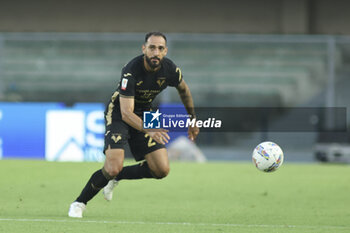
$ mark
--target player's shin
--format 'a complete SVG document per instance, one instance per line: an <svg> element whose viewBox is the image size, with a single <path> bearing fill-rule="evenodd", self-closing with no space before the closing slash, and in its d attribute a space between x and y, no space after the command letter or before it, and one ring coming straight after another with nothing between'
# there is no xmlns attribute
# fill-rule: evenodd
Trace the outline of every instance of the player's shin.
<svg viewBox="0 0 350 233"><path fill-rule="evenodd" d="M107 185L108 181L114 178L115 177L111 177L104 171L104 167L94 173L91 177L87 183L79 196L76 200L77 202L81 202L85 204L93 198L103 187Z"/></svg>

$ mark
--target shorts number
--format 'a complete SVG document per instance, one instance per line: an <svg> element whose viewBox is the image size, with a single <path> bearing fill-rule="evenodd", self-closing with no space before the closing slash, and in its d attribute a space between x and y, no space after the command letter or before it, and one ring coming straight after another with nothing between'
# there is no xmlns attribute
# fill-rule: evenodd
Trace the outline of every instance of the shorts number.
<svg viewBox="0 0 350 233"><path fill-rule="evenodd" d="M155 143L152 138L147 134L145 134L145 138L149 137L148 143L148 147L152 147L152 146L156 145L156 141Z"/></svg>

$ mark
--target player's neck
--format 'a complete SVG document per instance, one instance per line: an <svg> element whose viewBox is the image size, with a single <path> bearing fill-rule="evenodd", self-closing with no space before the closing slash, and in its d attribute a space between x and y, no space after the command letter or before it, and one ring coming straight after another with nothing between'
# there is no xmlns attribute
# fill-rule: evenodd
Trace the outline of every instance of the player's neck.
<svg viewBox="0 0 350 233"><path fill-rule="evenodd" d="M146 71L149 72L155 72L159 70L161 66L159 66L155 68L150 67L145 58L144 57L143 62L144 66Z"/></svg>

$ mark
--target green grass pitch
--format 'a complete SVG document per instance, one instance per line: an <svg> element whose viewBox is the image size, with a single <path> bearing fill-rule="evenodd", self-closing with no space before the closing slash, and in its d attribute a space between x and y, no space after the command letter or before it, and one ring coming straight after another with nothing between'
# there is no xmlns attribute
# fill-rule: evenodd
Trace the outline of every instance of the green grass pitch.
<svg viewBox="0 0 350 233"><path fill-rule="evenodd" d="M105 201L100 193L89 203L82 219L74 219L67 217L69 205L77 196L92 173L102 167L102 163L61 163L40 161L0 160L0 232L13 233L49 233L88 232L157 233L182 233L187 232L196 233L237 232L242 233L251 232L262 233L266 232L323 233L350 232L350 165L306 164L286 163L277 171L270 174L259 172L251 163L215 162L203 164L172 162L170 175L162 180L121 181L114 193L114 199L110 202Z"/></svg>

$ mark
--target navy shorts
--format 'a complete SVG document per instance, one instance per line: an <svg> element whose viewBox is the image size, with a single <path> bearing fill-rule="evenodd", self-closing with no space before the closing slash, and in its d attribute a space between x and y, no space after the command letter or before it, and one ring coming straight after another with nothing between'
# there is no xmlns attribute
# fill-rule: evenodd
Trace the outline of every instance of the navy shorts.
<svg viewBox="0 0 350 233"><path fill-rule="evenodd" d="M123 121L113 121L111 125L106 126L106 130L104 140L104 153L109 147L115 149L117 148L126 150L125 149L128 142L131 151L136 161L140 161L145 159L145 155L154 151L165 147L165 145L159 143L152 139L149 135L135 129Z"/></svg>

